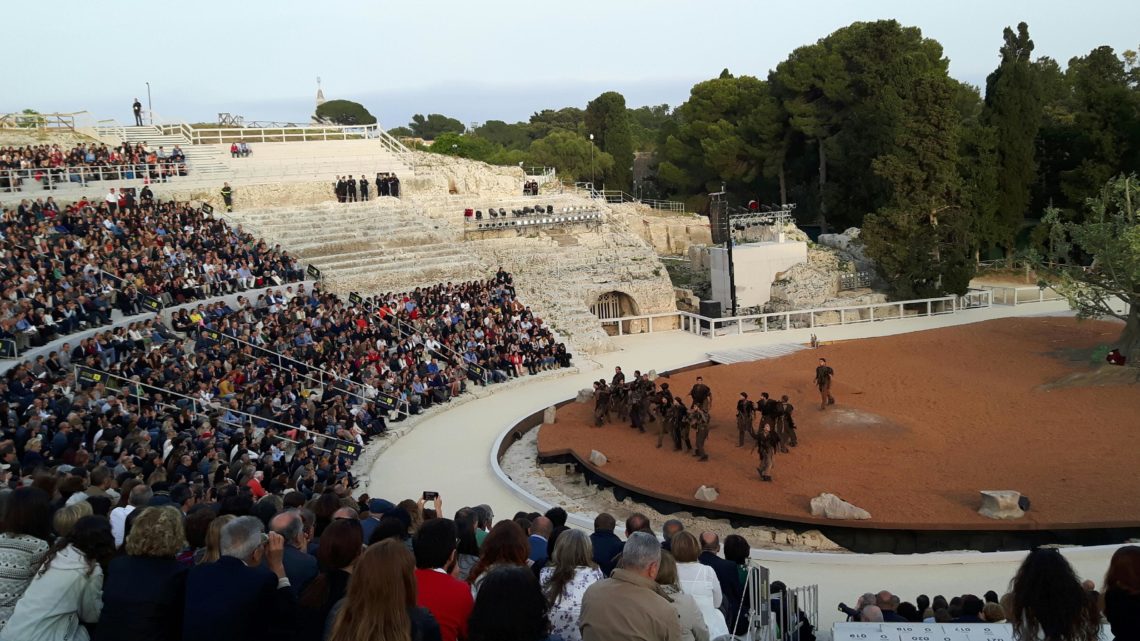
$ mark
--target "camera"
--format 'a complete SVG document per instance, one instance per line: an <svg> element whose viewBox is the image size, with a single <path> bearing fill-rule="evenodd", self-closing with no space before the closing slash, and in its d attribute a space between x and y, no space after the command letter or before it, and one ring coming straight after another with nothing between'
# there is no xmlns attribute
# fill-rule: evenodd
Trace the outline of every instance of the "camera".
<svg viewBox="0 0 1140 641"><path fill-rule="evenodd" d="M423 501L433 501L439 497L439 493L432 491L423 491Z"/></svg>

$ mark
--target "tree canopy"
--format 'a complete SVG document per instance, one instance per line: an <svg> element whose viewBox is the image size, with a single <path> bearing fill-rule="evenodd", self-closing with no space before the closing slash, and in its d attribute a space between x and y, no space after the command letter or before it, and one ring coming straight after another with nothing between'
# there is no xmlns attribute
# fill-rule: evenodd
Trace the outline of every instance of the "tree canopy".
<svg viewBox="0 0 1140 641"><path fill-rule="evenodd" d="M634 151L629 112L624 97L619 93L610 91L602 94L587 104L584 122L587 132L595 137L595 143L603 151L612 157L613 163L608 170L602 172L602 182L608 189L630 190L632 182L632 168L634 157Z"/></svg>
<svg viewBox="0 0 1140 641"><path fill-rule="evenodd" d="M359 103L347 100L338 99L324 102L317 107L315 114L318 119L335 124L348 126L357 125L368 125L375 124L377 120L364 106Z"/></svg>
<svg viewBox="0 0 1140 641"><path fill-rule="evenodd" d="M426 117L421 114L415 114L408 126L414 135L427 140L435 140L438 136L448 133L463 134L466 130L465 125L457 119L438 114L430 114Z"/></svg>

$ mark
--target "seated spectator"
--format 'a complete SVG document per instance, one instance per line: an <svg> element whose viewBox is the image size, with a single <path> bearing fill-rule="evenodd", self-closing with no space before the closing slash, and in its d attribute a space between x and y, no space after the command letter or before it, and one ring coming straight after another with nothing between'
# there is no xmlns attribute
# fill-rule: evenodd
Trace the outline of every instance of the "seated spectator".
<svg viewBox="0 0 1140 641"><path fill-rule="evenodd" d="M866 605L859 611L860 622L869 623L884 623L884 617L883 613L879 607L875 605Z"/></svg>
<svg viewBox="0 0 1140 641"><path fill-rule="evenodd" d="M895 612L896 603L895 598L889 591L883 590L876 595L876 604L879 608L885 622L907 622L904 618ZM980 606L978 610L980 613Z"/></svg>
<svg viewBox="0 0 1140 641"><path fill-rule="evenodd" d="M404 544L394 540L386 540L368 548L361 557L349 583L347 594L333 609L331 616L331 629L327 636L327 641L360 641L377 638L378 631L392 639L415 639L425 641L441 641L440 627L428 611L416 606L417 590L414 572L415 564L414 557Z"/></svg>
<svg viewBox="0 0 1140 641"><path fill-rule="evenodd" d="M981 616L984 606L983 601L974 595L966 595L962 597L961 606L961 614L952 621L955 623L981 623L985 621Z"/></svg>
<svg viewBox="0 0 1140 641"><path fill-rule="evenodd" d="M529 549L528 557L531 563L541 568L545 566L548 556L548 543L553 531L553 525L551 521L543 515L532 521L528 539Z"/></svg>
<svg viewBox="0 0 1140 641"><path fill-rule="evenodd" d="M593 559L604 576L609 576L612 572L622 551L624 543L614 532L616 521L613 516L607 513L601 513L594 519L594 531L590 536L593 553Z"/></svg>
<svg viewBox="0 0 1140 641"><path fill-rule="evenodd" d="M669 598L680 619L682 641L709 641L709 631L704 622L703 616L693 597L681 591L675 560L670 552L662 551L661 564L655 580L660 586L661 593Z"/></svg>
<svg viewBox="0 0 1140 641"><path fill-rule="evenodd" d="M493 527L482 545L480 558L469 574L468 581L471 585L473 594L476 598L483 574L499 566L510 566L529 567L528 553L529 548L525 533L514 521L501 521Z"/></svg>
<svg viewBox="0 0 1140 641"><path fill-rule="evenodd" d="M583 597L580 624L583 641L637 641L648 639L679 641L681 634L679 617L667 598L658 593L655 579L659 571L662 550L657 539L649 534L634 531L625 544L620 567L614 570L612 577L597 582L590 586Z"/></svg>
<svg viewBox="0 0 1140 641"><path fill-rule="evenodd" d="M543 568L539 577L543 592L551 607L549 615L553 633L565 641L580 641L579 621L582 597L587 589L596 582L605 578L593 560L593 551L590 539L583 531L566 530L557 538L551 565Z"/></svg>
<svg viewBox="0 0 1140 641"><path fill-rule="evenodd" d="M327 526L321 538L317 556L322 572L310 582L298 601L300 639L318 639L323 637L330 611L347 593L348 584L363 549L363 540L360 525L348 520L339 520Z"/></svg>
<svg viewBox="0 0 1140 641"><path fill-rule="evenodd" d="M1140 639L1140 547L1133 545L1126 545L1117 549L1112 556L1104 581L1102 596L1104 614L1117 641L1128 639Z"/></svg>
<svg viewBox="0 0 1140 641"><path fill-rule="evenodd" d="M673 537L672 552L677 564L677 570L682 591L693 597L702 613L711 638L715 638L728 634L726 621L719 609L722 605L723 593L716 572L710 567L701 563L699 559L701 551L700 544L696 536L687 531L681 531Z"/></svg>
<svg viewBox="0 0 1140 641"><path fill-rule="evenodd" d="M718 556L721 547L719 537L715 532L702 532L700 536L701 552L697 560L701 563L713 569L721 588L722 598L721 609L725 614L726 624L741 617L739 612L742 608L744 585L740 578L739 566L731 561Z"/></svg>
<svg viewBox="0 0 1140 641"><path fill-rule="evenodd" d="M456 578L465 582L469 582L470 573L479 560L480 548L475 527L475 515L473 511L465 509L457 512L455 522L457 530L456 569Z"/></svg>
<svg viewBox="0 0 1140 641"><path fill-rule="evenodd" d="M207 531L205 548L200 555L196 555L195 560L195 564L206 564L213 563L219 560L222 556L221 543L221 533L224 526L237 517L232 514L227 514L216 517L211 521Z"/></svg>
<svg viewBox="0 0 1140 641"><path fill-rule="evenodd" d="M1005 621L1005 615L1002 607L999 603L989 602L984 605L982 616L983 620L988 623L1000 623Z"/></svg>
<svg viewBox="0 0 1140 641"><path fill-rule="evenodd" d="M196 566L190 570L187 580L182 638L242 641L252 639L274 640L292 633L296 599L283 565L284 541L277 533L263 534L263 524L254 516L241 516L226 524L221 531L221 558L215 562ZM263 558L269 569L261 566ZM249 616L255 612L262 616Z"/></svg>
<svg viewBox="0 0 1140 641"><path fill-rule="evenodd" d="M303 521L298 511L294 510L277 513L271 520L269 526L270 530L282 536L285 542L285 547L283 553L283 563L286 572L295 594L299 595L318 574L318 566L317 559L303 551L306 546L303 535L304 530Z"/></svg>
<svg viewBox="0 0 1140 641"><path fill-rule="evenodd" d="M452 576L451 572L455 569L457 529L452 520L437 518L425 522L417 531L413 539L413 549L416 563L417 605L428 610L438 622L443 641L454 641L468 638L467 623L472 612L473 602L470 587L464 582Z"/></svg>
<svg viewBox="0 0 1140 641"><path fill-rule="evenodd" d="M557 641L560 637L550 634L551 625L547 615L549 603L543 594L533 573L522 567L505 566L494 569L487 573L470 617L470 641Z"/></svg>
<svg viewBox="0 0 1140 641"><path fill-rule="evenodd" d="M103 607L94 641L146 641L181 638L182 616L187 568L175 558L185 545L182 514L174 507L146 507L132 519L131 531L126 542L126 555L116 557L110 562L103 588Z"/></svg>
<svg viewBox="0 0 1140 641"><path fill-rule="evenodd" d="M1099 614L1095 605L1087 597L1071 566L1058 550L1050 548L1036 548L1028 554L1011 581L1012 602L1007 617L1013 628L1014 637L1022 639L1048 638L1052 641L1080 641L1097 638L1099 631Z"/></svg>
<svg viewBox="0 0 1140 641"><path fill-rule="evenodd" d="M51 536L51 511L49 495L41 489L34 487L23 487L12 491L7 500L6 512L2 521L4 531L0 535L0 566L5 570L0 576L0 628L6 625L18 601L22 597L50 549L48 542Z"/></svg>
<svg viewBox="0 0 1140 641"><path fill-rule="evenodd" d="M104 569L116 552L109 523L105 517L87 516L80 520L68 534L58 539L44 559L43 564L19 601L0 634L0 641L85 641L90 638L86 628L81 624L92 624L99 621L102 603Z"/></svg>

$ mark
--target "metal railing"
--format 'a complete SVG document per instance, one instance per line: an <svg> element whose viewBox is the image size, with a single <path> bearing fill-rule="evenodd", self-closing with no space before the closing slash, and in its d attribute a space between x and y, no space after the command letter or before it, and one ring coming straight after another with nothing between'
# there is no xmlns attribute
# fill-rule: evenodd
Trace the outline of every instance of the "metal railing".
<svg viewBox="0 0 1140 641"><path fill-rule="evenodd" d="M82 126L82 120L89 118L86 112L75 112L73 113L14 113L0 114L0 129L10 128L27 129L69 130L74 132L78 126Z"/></svg>
<svg viewBox="0 0 1140 641"><path fill-rule="evenodd" d="M958 313L973 309L990 308L993 304L992 292L985 290L973 290L962 296L952 296L841 307L827 307L720 318L709 318L691 312L677 311L600 320L603 327L616 326L616 335L635 334L679 330L711 338L725 335L813 328L876 322L906 318L925 317Z"/></svg>
<svg viewBox="0 0 1140 641"><path fill-rule="evenodd" d="M0 170L0 191L7 192L43 190L56 190L72 187L86 188L90 182L126 181L164 182L177 178L190 176L190 172L185 161L115 165L111 166L89 166Z"/></svg>
<svg viewBox="0 0 1140 641"><path fill-rule="evenodd" d="M144 403L153 403L147 391L163 394L166 398L177 398L186 402L190 408L185 408L177 403L158 403L166 407L189 410L192 414L237 427L246 424L255 429L271 426L278 428L280 437L285 441L298 442L283 434L287 432L298 431L313 439L315 448L327 452L337 451L337 445L353 452L359 450L359 444L322 433L311 431L299 425L292 425L268 418L223 406L221 402L207 403L201 399L150 384L138 382L112 373L76 364L72 367L76 381L91 385L103 383L106 388L133 399L140 411ZM243 423L237 424L226 418L228 414L241 419Z"/></svg>
<svg viewBox="0 0 1140 641"><path fill-rule="evenodd" d="M1050 286L1043 287L1037 286L1018 287L989 285L981 285L982 289L989 291L993 297L994 304L1017 306L1015 305L1061 300L1066 298Z"/></svg>
<svg viewBox="0 0 1140 641"><path fill-rule="evenodd" d="M219 128L179 128L192 144L227 144L235 142L255 142L260 143L359 140L377 140L390 152L402 157L409 155L411 151L399 141L390 135L379 124L355 126L317 125L302 125L264 128L243 127Z"/></svg>

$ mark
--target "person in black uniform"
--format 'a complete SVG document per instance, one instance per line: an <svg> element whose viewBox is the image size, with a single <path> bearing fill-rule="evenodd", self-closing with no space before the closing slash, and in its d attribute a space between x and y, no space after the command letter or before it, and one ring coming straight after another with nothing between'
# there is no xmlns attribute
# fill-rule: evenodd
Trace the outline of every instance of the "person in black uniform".
<svg viewBox="0 0 1140 641"><path fill-rule="evenodd" d="M760 426L766 426L773 432L778 433L777 415L778 413L778 404L775 400L771 399L767 392L761 392L761 399L758 403L758 408L761 414L760 421ZM782 452L788 452L782 441L780 447Z"/></svg>
<svg viewBox="0 0 1140 641"><path fill-rule="evenodd" d="M777 430L782 441L786 441L789 447L797 447L798 441L793 416L794 406L790 403L788 395L782 395L778 409L777 424L780 429Z"/></svg>
<svg viewBox="0 0 1140 641"><path fill-rule="evenodd" d="M772 469L777 446L779 445L779 437L768 425L762 423L756 431L749 431L756 442L756 448L759 454L759 466L757 470L762 481L771 482L773 478L767 473Z"/></svg>
<svg viewBox="0 0 1140 641"><path fill-rule="evenodd" d="M709 411L711 403L711 389L703 383L703 377L698 376L689 394L692 399L694 407L699 407L707 414Z"/></svg>
<svg viewBox="0 0 1140 641"><path fill-rule="evenodd" d="M359 197L361 202L369 201L369 184L367 180L364 175L361 175L358 183L359 187Z"/></svg>
<svg viewBox="0 0 1140 641"><path fill-rule="evenodd" d="M689 433L689 424L687 418L688 411L681 397L675 397L671 415L673 427L673 436L675 447L675 451L680 451L683 443L685 452L692 451L692 446Z"/></svg>
<svg viewBox="0 0 1140 641"><path fill-rule="evenodd" d="M609 422L609 414L610 392L604 380L600 380L594 383L595 408L594 412L595 426L601 427L604 422Z"/></svg>
<svg viewBox="0 0 1140 641"><path fill-rule="evenodd" d="M338 176L334 184L334 190L338 202L342 203L346 202L346 190L344 178L342 176Z"/></svg>
<svg viewBox="0 0 1140 641"><path fill-rule="evenodd" d="M752 424L755 408L754 403L749 399L747 392L740 392L741 399L737 402L737 411L738 447L743 447L746 433L752 434Z"/></svg>
<svg viewBox="0 0 1140 641"><path fill-rule="evenodd" d="M346 187L346 198L347 202L356 202L357 196L356 182L351 175L346 177L345 185Z"/></svg>
<svg viewBox="0 0 1140 641"><path fill-rule="evenodd" d="M710 426L710 417L708 412L702 407L695 405L688 414L687 418L692 428L697 431L694 455L701 462L707 462L709 458L707 453L704 448L707 439Z"/></svg>
<svg viewBox="0 0 1140 641"><path fill-rule="evenodd" d="M622 371L620 366L615 367L615 372L611 380L611 386L616 386L625 383L625 376Z"/></svg>
<svg viewBox="0 0 1140 641"><path fill-rule="evenodd" d="M820 358L815 374L815 382L820 392L821 402L820 410L824 410L829 405L833 405L835 401L830 391L832 380L834 376L834 370L828 365L825 358Z"/></svg>
<svg viewBox="0 0 1140 641"><path fill-rule="evenodd" d="M229 182L224 182L223 188L221 190L221 195L227 212L232 212L232 189L228 183Z"/></svg>

